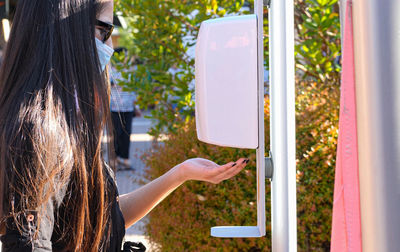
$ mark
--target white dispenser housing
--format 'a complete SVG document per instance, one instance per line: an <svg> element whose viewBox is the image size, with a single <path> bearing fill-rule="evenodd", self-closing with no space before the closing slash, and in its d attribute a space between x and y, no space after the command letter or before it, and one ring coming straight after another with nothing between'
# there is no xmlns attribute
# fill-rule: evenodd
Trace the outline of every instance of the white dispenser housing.
<svg viewBox="0 0 400 252"><path fill-rule="evenodd" d="M258 117L257 108L258 104L257 65L257 22L256 15L246 15L208 20L203 22L201 26L196 46L196 59L195 63L196 79L195 93L196 97L196 125L198 137L201 141L222 146L256 149L258 145Z"/></svg>

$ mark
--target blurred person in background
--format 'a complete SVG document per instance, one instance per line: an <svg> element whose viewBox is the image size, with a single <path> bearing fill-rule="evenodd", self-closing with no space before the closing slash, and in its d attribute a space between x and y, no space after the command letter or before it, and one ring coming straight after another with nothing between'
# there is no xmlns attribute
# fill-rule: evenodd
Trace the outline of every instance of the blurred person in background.
<svg viewBox="0 0 400 252"><path fill-rule="evenodd" d="M129 169L133 169L129 159L130 139L132 123L132 118L141 116L141 113L139 109L135 104L136 96L134 92L123 91L121 86L118 84L118 80L121 80L121 73L117 72L114 68L111 75L111 95L110 106L112 119L114 130L114 147L116 156L117 168L121 170ZM120 53L126 51L126 49L120 48L115 49L115 53Z"/></svg>

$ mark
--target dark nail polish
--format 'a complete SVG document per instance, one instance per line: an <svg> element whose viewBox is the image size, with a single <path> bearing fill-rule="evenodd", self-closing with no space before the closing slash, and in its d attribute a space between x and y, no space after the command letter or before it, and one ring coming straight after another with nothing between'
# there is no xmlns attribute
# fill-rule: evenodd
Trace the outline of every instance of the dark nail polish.
<svg viewBox="0 0 400 252"><path fill-rule="evenodd" d="M246 163L246 159L245 158L242 162L242 164Z"/></svg>
<svg viewBox="0 0 400 252"><path fill-rule="evenodd" d="M236 164L235 162L232 166L232 167L236 166Z"/></svg>
<svg viewBox="0 0 400 252"><path fill-rule="evenodd" d="M248 160L247 158L246 163L249 163L249 159Z"/></svg>

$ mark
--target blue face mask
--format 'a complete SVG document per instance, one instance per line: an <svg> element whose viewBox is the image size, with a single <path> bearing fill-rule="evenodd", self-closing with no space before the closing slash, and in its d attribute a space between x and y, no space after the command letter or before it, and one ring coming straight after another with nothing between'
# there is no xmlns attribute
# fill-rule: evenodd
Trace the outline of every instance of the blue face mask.
<svg viewBox="0 0 400 252"><path fill-rule="evenodd" d="M114 52L114 50L109 46L101 42L99 39L95 38L96 45L98 53L99 59L101 65L101 69L103 72L106 66L109 62Z"/></svg>

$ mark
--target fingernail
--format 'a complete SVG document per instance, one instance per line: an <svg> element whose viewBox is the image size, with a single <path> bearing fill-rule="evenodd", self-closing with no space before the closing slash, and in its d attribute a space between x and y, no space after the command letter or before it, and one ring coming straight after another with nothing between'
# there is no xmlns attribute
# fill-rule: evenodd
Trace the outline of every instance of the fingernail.
<svg viewBox="0 0 400 252"><path fill-rule="evenodd" d="M249 159L248 160L247 158L246 163L249 163Z"/></svg>
<svg viewBox="0 0 400 252"><path fill-rule="evenodd" d="M246 160L245 158L242 162L243 165L246 161Z"/></svg>
<svg viewBox="0 0 400 252"><path fill-rule="evenodd" d="M232 167L236 166L236 164L235 162L232 166Z"/></svg>

